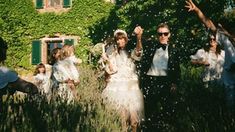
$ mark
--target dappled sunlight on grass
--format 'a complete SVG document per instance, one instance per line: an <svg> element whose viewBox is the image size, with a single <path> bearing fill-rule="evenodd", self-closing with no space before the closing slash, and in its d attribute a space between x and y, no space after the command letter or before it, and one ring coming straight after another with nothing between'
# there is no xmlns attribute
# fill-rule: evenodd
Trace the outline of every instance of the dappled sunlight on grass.
<svg viewBox="0 0 235 132"><path fill-rule="evenodd" d="M102 104L101 100L100 95L102 88L102 83L97 80L94 72L88 67L82 67L80 71L81 75L81 82L78 88L80 99L79 101L69 104L65 101L58 99L53 99L49 102L45 97L37 95L33 96L27 96L24 98L18 98L15 96L10 96L6 101L6 97L1 107L0 120L5 123L0 125L0 130L7 131L36 131L34 130L41 131L95 131L93 130L102 131L117 131L121 130L119 120L115 113L105 110Z"/></svg>
<svg viewBox="0 0 235 132"><path fill-rule="evenodd" d="M14 97L10 96L7 100L5 95L4 97L4 101L0 108L1 109L0 118L1 123L0 128L1 131L83 131L105 131L109 132L114 131L121 131L121 124L116 112L107 110L103 104L102 105L101 93L104 88L104 82L101 78L97 80L98 72L91 67L87 66L80 66L81 83L77 86L80 99L76 102L69 104L65 101L61 101L60 99L53 98L50 102L44 97L36 95L37 96ZM204 88L202 83L200 81L200 73L201 69L190 65L181 65L182 73L182 82L178 88L176 108L172 115L168 117L163 117L159 118L159 126L162 131L172 132L179 131L187 131L194 132L205 131L209 132L222 131L231 131L235 129L234 113L228 110L224 99L223 88L218 86L212 86L208 88ZM167 113L167 110L161 109L163 113Z"/></svg>

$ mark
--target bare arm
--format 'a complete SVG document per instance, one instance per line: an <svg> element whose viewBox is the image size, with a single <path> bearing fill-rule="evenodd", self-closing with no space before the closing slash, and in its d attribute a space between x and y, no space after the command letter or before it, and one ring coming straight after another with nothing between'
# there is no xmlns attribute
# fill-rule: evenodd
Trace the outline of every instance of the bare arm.
<svg viewBox="0 0 235 132"><path fill-rule="evenodd" d="M207 61L195 60L191 60L192 65L193 64L196 64L202 66L209 66L210 65Z"/></svg>
<svg viewBox="0 0 235 132"><path fill-rule="evenodd" d="M191 1L193 0L187 0L186 3L185 7L188 8L188 12L193 11L195 12L200 20L206 27L210 29L214 32L217 30L215 25L214 24L211 20L212 19L210 19L204 15L202 11Z"/></svg>
<svg viewBox="0 0 235 132"><path fill-rule="evenodd" d="M137 39L136 52L136 56L140 56L141 53L140 53L142 49L142 39L143 29L139 26L137 26L134 30L135 35L136 33Z"/></svg>
<svg viewBox="0 0 235 132"><path fill-rule="evenodd" d="M103 59L106 63L105 69L106 73L110 74L109 75L113 74L117 72L117 68L112 59L108 57L106 53L103 53L102 56Z"/></svg>

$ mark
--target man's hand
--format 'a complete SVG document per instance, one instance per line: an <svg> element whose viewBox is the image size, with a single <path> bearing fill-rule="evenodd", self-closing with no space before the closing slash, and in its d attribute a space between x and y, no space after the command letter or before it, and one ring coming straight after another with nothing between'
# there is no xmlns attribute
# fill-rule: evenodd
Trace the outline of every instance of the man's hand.
<svg viewBox="0 0 235 132"><path fill-rule="evenodd" d="M185 7L188 8L188 12L192 11L196 11L198 9L196 5L191 1L193 0L187 0L186 3Z"/></svg>
<svg viewBox="0 0 235 132"><path fill-rule="evenodd" d="M175 91L176 93L177 85L173 83L172 83L170 88L170 92L174 93Z"/></svg>

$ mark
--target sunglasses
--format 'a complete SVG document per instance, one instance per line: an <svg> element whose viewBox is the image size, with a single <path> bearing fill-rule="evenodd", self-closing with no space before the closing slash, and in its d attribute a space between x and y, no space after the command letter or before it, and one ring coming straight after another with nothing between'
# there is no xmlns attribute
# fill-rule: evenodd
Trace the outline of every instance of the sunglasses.
<svg viewBox="0 0 235 132"><path fill-rule="evenodd" d="M216 41L216 38L210 38L211 42L212 40L215 41Z"/></svg>
<svg viewBox="0 0 235 132"><path fill-rule="evenodd" d="M163 36L161 35L168 36L169 34L169 32L158 32L158 34L157 32L158 36Z"/></svg>

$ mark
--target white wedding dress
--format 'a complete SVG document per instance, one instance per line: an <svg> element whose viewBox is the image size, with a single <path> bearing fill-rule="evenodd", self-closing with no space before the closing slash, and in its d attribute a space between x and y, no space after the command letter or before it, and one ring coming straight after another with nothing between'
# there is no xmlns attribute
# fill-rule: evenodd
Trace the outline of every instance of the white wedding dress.
<svg viewBox="0 0 235 132"><path fill-rule="evenodd" d="M119 54L117 53L113 53L113 54L109 56L109 60L113 65L113 71L111 70L110 69L108 65L106 65L106 70L110 75L110 77L107 83L107 85L102 94L104 99L104 102L108 103L111 108L114 108L119 111L119 110L122 111L123 109L129 112L133 112L137 113L138 118L139 122L144 118L144 110L143 95L139 87L138 77L136 73L136 67L134 63L134 58L136 57L128 57L128 54L124 51L121 50Z"/></svg>

